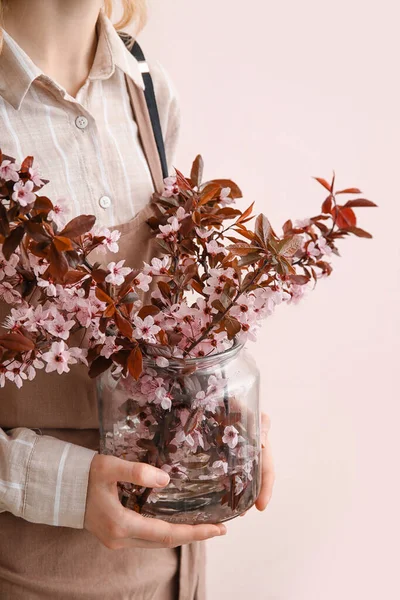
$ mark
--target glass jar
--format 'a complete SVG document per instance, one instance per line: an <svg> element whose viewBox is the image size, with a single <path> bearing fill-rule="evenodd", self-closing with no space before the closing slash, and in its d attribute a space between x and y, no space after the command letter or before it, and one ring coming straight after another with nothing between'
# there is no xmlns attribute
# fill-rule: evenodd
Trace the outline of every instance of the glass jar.
<svg viewBox="0 0 400 600"><path fill-rule="evenodd" d="M154 360L144 356L143 371L138 381L132 378L112 375L110 370L101 375L98 380L100 429L100 452L132 461L145 462L163 469L170 475L170 485L161 489L142 488L126 482L118 482L120 500L125 506L149 517L154 517L175 523L215 523L229 520L248 510L255 502L261 486L260 454L259 372L253 359L243 346L237 345L224 352L206 357L182 360L170 359L167 366L158 366Z"/></svg>

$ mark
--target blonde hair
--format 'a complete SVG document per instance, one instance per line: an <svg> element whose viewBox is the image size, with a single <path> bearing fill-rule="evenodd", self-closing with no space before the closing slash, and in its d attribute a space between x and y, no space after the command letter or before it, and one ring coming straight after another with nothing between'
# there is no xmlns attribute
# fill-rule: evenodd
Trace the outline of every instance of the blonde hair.
<svg viewBox="0 0 400 600"><path fill-rule="evenodd" d="M136 22L138 31L143 27L146 21L147 11L146 0L122 0L123 8L123 14L119 21L114 24L114 27L118 30L122 30L134 21ZM6 0L0 0L0 53L1 53L3 42L3 36L1 26L3 18L3 11ZM113 10L113 0L104 0L104 9L107 17L111 18Z"/></svg>

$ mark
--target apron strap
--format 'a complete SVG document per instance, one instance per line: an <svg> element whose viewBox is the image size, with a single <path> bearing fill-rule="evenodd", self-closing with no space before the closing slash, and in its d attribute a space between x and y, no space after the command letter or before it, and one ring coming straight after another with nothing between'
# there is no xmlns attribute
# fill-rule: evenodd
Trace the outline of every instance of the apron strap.
<svg viewBox="0 0 400 600"><path fill-rule="evenodd" d="M159 154L155 138L144 91L133 83L133 81L127 76L125 76L126 83L130 98L132 108L138 128L140 137L145 155L149 166L152 177L155 190L160 194L164 191L163 172Z"/></svg>

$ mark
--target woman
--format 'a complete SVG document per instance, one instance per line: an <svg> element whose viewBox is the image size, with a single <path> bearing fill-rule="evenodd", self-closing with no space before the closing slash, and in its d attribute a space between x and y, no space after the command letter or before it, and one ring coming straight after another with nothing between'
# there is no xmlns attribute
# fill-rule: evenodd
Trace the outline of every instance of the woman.
<svg viewBox="0 0 400 600"><path fill-rule="evenodd" d="M150 520L123 508L118 499L116 481L127 481L148 487L164 487L170 478L159 469L98 454L98 422L95 387L81 367L62 377L41 373L20 390L10 384L0 390L0 500L0 598L9 600L106 598L167 600L204 598L204 540L227 532L224 525L174 526L159 520ZM161 169L144 102L143 82L138 62L131 56L106 15L111 13L111 3L100 0L9 0L3 3L3 30L0 60L0 149L20 161L27 155L33 155L43 177L51 179L44 192L53 200L64 198L58 205L72 217L83 213L96 215L98 225L116 226L122 231L120 254L131 266L139 266L153 249L145 221L150 214L149 199L154 189L162 188ZM154 81L169 166L176 146L179 119L176 98L159 64L149 66ZM273 479L268 447L264 448L264 484L256 506L262 511L268 503ZM143 22L143 5L136 0L124 0L125 15L117 28L127 25L133 17ZM2 320L8 309L2 305Z"/></svg>

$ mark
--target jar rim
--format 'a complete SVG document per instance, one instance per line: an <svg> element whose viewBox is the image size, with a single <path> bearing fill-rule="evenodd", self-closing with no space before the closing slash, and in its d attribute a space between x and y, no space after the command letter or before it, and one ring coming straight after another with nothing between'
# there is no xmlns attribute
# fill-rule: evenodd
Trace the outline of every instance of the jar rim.
<svg viewBox="0 0 400 600"><path fill-rule="evenodd" d="M206 365L211 363L214 361L227 360L235 356L246 344L238 342L235 338L234 344L229 348L221 352L211 354L206 356L198 357L179 358L177 357L167 358L170 367L178 367L194 365ZM155 365L156 356L152 357L151 356L143 355L143 362L148 366Z"/></svg>

